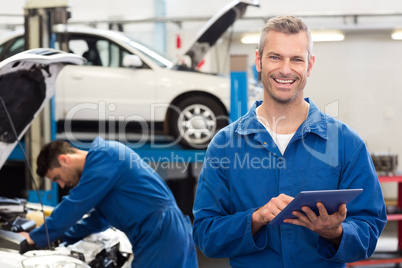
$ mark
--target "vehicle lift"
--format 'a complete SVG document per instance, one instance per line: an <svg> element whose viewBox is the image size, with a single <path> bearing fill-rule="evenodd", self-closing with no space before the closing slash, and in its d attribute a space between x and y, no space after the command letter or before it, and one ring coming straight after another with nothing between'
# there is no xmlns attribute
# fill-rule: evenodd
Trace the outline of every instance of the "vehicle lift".
<svg viewBox="0 0 402 268"><path fill-rule="evenodd" d="M25 49L42 48L54 48L54 36L51 29L57 25L66 25L67 19L71 16L68 10L68 0L27 0L24 9ZM27 158L25 181L27 188L34 189L43 184L45 189L51 189L48 195L53 202L53 196L57 196L57 184L51 182L38 177L34 171L36 170L36 157L39 153L42 146L46 143L55 139L55 125L52 115L54 100L52 100L50 104L45 106L38 116L32 123L25 135L25 140L24 145ZM68 52L68 42L65 40L58 40L60 45L60 49ZM20 150L16 155L23 161L25 157ZM28 196L33 196L37 195L36 191L31 191ZM36 202L43 198L36 196ZM48 198L42 200L48 204L46 201ZM12 155L10 158L13 159Z"/></svg>

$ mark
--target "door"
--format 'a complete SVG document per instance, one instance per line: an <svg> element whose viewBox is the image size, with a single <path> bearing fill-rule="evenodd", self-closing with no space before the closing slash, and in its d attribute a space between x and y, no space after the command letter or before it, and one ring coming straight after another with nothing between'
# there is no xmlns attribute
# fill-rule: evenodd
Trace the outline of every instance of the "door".
<svg viewBox="0 0 402 268"><path fill-rule="evenodd" d="M150 67L144 64L141 68L133 68L123 67L122 62L124 55L128 54L132 54L117 44L107 39L95 36L75 35L71 35L69 41L69 47L72 52L83 56L89 61L83 66L67 66L60 74L57 83L56 106L57 111L56 115L57 119L70 120L113 121L149 121L151 112L149 108L151 103L153 103L155 98L155 73Z"/></svg>

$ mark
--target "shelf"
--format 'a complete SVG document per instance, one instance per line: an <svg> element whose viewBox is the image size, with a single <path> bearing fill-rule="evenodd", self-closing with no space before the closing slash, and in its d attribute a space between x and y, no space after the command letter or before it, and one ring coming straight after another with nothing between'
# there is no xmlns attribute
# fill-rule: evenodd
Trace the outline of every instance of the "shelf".
<svg viewBox="0 0 402 268"><path fill-rule="evenodd" d="M398 251L394 252L375 252L369 259L347 264L347 267L378 265L385 264L397 264L402 263L402 213L396 213L394 214L387 214L387 221L398 221ZM387 176L378 176L379 182L382 183L394 182L398 183L398 203L397 205L398 209L402 208L402 176L398 175L391 175Z"/></svg>
<svg viewBox="0 0 402 268"><path fill-rule="evenodd" d="M388 214L387 217L388 221L398 221L398 251L394 252L383 253L379 253L375 252L372 257L367 260L361 261L347 266L366 265L383 264L387 263L392 264L402 263L402 214L397 212L394 214ZM398 183L398 195L397 208L400 210L402 207L402 175L390 175L388 176L379 176L379 182L381 183L394 182Z"/></svg>
<svg viewBox="0 0 402 268"><path fill-rule="evenodd" d="M402 220L402 214L391 214L387 215L388 222L389 221L395 221Z"/></svg>
<svg viewBox="0 0 402 268"><path fill-rule="evenodd" d="M391 264L392 263L396 264L398 263L402 263L402 251L397 251L399 252L375 252L369 259L347 264L347 267L361 266L366 265L387 264Z"/></svg>
<svg viewBox="0 0 402 268"><path fill-rule="evenodd" d="M391 182L402 182L402 176L398 175L394 175L396 176L380 176L378 177L380 182L380 183Z"/></svg>

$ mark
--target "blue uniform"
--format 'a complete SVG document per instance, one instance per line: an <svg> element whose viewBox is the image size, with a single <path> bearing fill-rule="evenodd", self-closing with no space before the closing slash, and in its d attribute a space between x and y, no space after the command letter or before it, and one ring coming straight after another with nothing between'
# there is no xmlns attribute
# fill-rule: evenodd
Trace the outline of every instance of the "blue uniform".
<svg viewBox="0 0 402 268"><path fill-rule="evenodd" d="M205 255L211 257L228 257L232 267L326 267L345 267L346 263L366 258L374 252L377 241L387 221L384 199L376 173L369 154L363 141L354 131L344 124L320 111L310 100L306 99L310 104L308 117L300 126L290 141L283 156L265 128L256 118L256 107L262 103L258 101L246 115L219 132L210 144L206 154L197 189L193 211L195 217L193 229L193 237L196 244ZM316 233L304 227L289 224L279 225L266 225L252 237L251 230L251 218L254 211L282 193L295 197L301 190L323 190L363 188L363 192L355 199L347 205L347 216L343 224L343 235L339 248Z"/></svg>
<svg viewBox="0 0 402 268"><path fill-rule="evenodd" d="M164 182L151 167L147 164L132 150L119 142L106 141L98 137L92 144L87 156L83 172L80 181L53 211L51 216L46 219L51 242L60 237L72 241L85 237L91 233L104 230L111 226L115 227L125 233L131 242L134 255L133 267L179 267L188 268L197 267L196 251L191 234L191 224L189 218L184 216L178 207L170 190ZM42 247L47 245L44 226L30 232L30 236L38 246ZM90 216L76 224L83 216L92 210Z"/></svg>

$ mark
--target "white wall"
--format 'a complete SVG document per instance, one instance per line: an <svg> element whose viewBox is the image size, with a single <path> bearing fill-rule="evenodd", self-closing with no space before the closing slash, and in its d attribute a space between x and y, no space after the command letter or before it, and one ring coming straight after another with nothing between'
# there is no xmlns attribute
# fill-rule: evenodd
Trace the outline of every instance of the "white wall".
<svg viewBox="0 0 402 268"><path fill-rule="evenodd" d="M312 98L323 110L326 104L339 100L339 119L345 122L355 129L366 142L370 152L379 152L396 153L400 158L399 169L401 169L402 151L402 107L401 103L402 97L401 65L402 59L402 41L392 41L388 35L369 33L364 35L350 36L343 42L321 43L315 45L316 62L305 93ZM383 190L386 198L395 198L397 194L397 187L392 183L383 185Z"/></svg>

